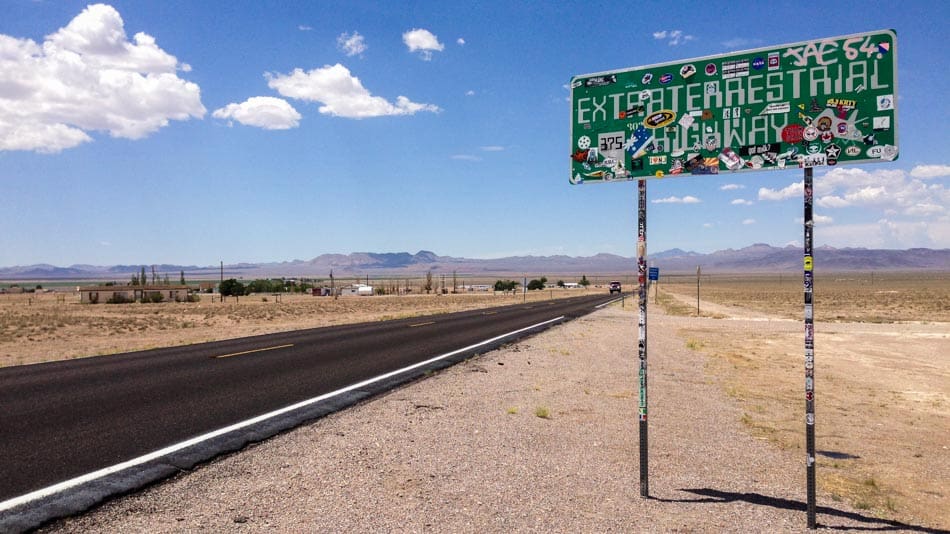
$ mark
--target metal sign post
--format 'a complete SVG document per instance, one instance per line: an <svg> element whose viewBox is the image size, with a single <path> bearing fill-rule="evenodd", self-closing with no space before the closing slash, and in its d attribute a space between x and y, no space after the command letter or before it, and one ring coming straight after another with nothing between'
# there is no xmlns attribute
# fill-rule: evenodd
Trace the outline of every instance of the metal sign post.
<svg viewBox="0 0 950 534"><path fill-rule="evenodd" d="M805 168L804 173L803 189L804 207L804 305L805 353L806 449L807 523L810 529L816 528L816 487L814 377L814 325L813 292L814 283L813 256L813 168Z"/></svg>
<svg viewBox="0 0 950 534"><path fill-rule="evenodd" d="M649 496L648 443L647 398L647 289L646 278L647 274L646 253L646 180L641 179L638 183L638 239L637 243L638 263L639 302L638 339L639 369L639 452L640 474L640 495L645 498Z"/></svg>

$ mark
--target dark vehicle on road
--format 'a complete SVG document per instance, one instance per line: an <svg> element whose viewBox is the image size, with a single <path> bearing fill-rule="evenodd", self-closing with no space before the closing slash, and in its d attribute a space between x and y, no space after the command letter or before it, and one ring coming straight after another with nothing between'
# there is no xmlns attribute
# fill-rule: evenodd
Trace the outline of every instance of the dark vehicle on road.
<svg viewBox="0 0 950 534"><path fill-rule="evenodd" d="M621 283L618 281L612 281L610 282L609 283L609 288L610 294L616 293L620 293L622 292Z"/></svg>

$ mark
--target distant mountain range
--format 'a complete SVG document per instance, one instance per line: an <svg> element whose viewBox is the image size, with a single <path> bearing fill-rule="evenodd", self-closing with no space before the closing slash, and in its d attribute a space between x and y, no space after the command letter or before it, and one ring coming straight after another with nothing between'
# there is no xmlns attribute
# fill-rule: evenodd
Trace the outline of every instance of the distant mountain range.
<svg viewBox="0 0 950 534"><path fill-rule="evenodd" d="M588 257L554 256L519 256L494 259L473 259L443 256L424 250L417 253L379 253L325 254L312 259L265 263L239 263L224 266L224 278L303 277L328 277L331 269L336 277L368 276L418 276L428 271L441 274L456 272L461 275L504 276L567 274L628 274L636 270L636 258L603 253ZM803 252L800 246L775 247L765 244L756 244L740 249L728 249L706 254L673 249L648 255L649 263L667 273L694 272L698 265L705 272L778 272L799 273L803 267ZM815 268L819 271L908 271L915 270L950 271L950 249L874 250L870 249L819 247L815 252ZM75 265L67 267L40 264L26 266L0 267L0 280L124 280L141 271L142 265L121 265L109 266ZM221 274L220 266L163 265L155 265L155 271L176 281L182 270L188 279L218 279ZM147 275L151 275L152 265L146 265Z"/></svg>

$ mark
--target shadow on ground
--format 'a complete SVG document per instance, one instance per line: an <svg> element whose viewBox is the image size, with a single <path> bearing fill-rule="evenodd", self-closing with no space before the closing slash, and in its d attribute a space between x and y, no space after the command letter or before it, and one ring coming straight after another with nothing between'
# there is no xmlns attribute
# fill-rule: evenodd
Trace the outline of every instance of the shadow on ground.
<svg viewBox="0 0 950 534"><path fill-rule="evenodd" d="M806 503L801 501L772 497L756 493L744 493L728 492L707 488L698 488L694 489L680 488L681 491L692 493L702 497L694 499L676 499L650 498L660 502L701 503L718 503L745 502L756 505L767 506L782 509L806 512ZM950 534L950 531L908 524L902 522L874 517L824 506L817 506L816 513L820 516L841 518L867 525L866 526L836 525L821 522L819 517L818 527L834 530L863 531L890 531L895 530L917 532Z"/></svg>

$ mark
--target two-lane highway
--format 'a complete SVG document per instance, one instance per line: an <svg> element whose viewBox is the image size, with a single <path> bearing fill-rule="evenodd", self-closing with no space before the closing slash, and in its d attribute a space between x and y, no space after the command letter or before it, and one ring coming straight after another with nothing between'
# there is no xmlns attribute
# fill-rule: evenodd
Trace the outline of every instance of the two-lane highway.
<svg viewBox="0 0 950 534"><path fill-rule="evenodd" d="M124 354L0 369L0 526L5 513L30 507L43 498L60 493L65 482L121 464L266 414L344 390L350 403L432 369L493 348L560 321L580 316L615 298L599 295L532 303L383 322L328 327ZM282 426L260 433L261 420L243 429L246 435L236 447L277 432ZM198 453L192 464L224 450ZM187 466L178 458L163 473ZM130 478L149 477L140 473Z"/></svg>

